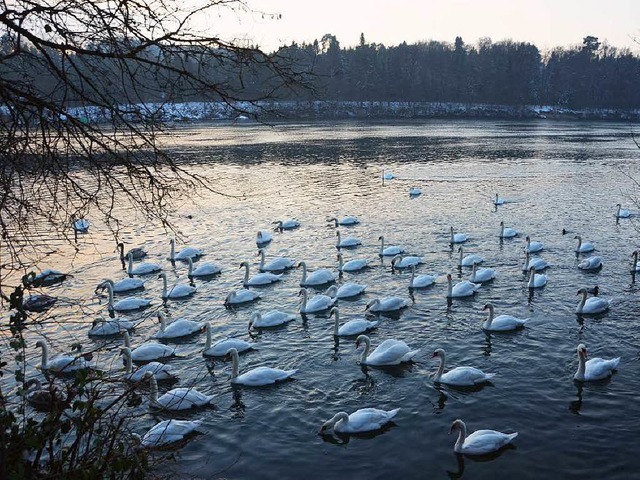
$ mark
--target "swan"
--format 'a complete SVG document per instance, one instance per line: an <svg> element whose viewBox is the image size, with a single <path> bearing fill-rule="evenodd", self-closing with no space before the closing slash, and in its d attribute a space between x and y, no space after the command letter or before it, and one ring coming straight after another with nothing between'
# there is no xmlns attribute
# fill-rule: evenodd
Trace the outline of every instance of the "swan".
<svg viewBox="0 0 640 480"><path fill-rule="evenodd" d="M158 397L158 387L155 375L151 372L145 372L142 378L150 381L150 390L149 401L150 407L158 408L175 411L186 410L199 407L204 407L213 404L214 395L206 395L191 387L185 387L175 388Z"/></svg>
<svg viewBox="0 0 640 480"><path fill-rule="evenodd" d="M180 441L186 436L200 427L203 421L202 419L193 421L171 419L160 422L153 427L140 438L138 434L133 434L139 441L142 447L149 448L158 447Z"/></svg>
<svg viewBox="0 0 640 480"><path fill-rule="evenodd" d="M411 350L405 342L393 339L388 339L382 342L374 351L369 354L371 343L368 336L361 334L356 338L356 350L362 342L366 345L361 356L360 363L364 365L380 366L389 365L399 365L400 363L412 361L413 358L420 350Z"/></svg>
<svg viewBox="0 0 640 480"><path fill-rule="evenodd" d="M404 256L400 254L392 257L391 263L392 271L395 269L402 269L409 268L413 265L417 265L423 263L423 258L418 256Z"/></svg>
<svg viewBox="0 0 640 480"><path fill-rule="evenodd" d="M630 211L626 209L622 209L621 204L619 203L615 206L617 207L616 218L629 218L631 215Z"/></svg>
<svg viewBox="0 0 640 480"><path fill-rule="evenodd" d="M343 283L339 288L334 285L328 288L325 294L332 297L338 299L351 298L364 293L367 286L362 284L352 283Z"/></svg>
<svg viewBox="0 0 640 480"><path fill-rule="evenodd" d="M578 359L579 363L578 368L574 376L574 379L580 381L595 381L604 379L610 377L620 362L620 357L607 360L597 357L584 362L587 355L587 348L583 343L577 346Z"/></svg>
<svg viewBox="0 0 640 480"><path fill-rule="evenodd" d="M63 273L59 271L51 269L47 269L37 274L34 272L30 272L23 277L23 283L27 288L36 287L49 286L64 281L68 277L72 277L72 275Z"/></svg>
<svg viewBox="0 0 640 480"><path fill-rule="evenodd" d="M228 354L230 349L234 348L241 353L255 348L254 344L240 339L232 338L225 338L216 342L216 343L212 345L212 340L211 325L207 321L206 326L206 340L202 355L210 357L222 357Z"/></svg>
<svg viewBox="0 0 640 480"><path fill-rule="evenodd" d="M334 226L336 227L341 226L351 226L360 223L356 216L345 216L339 220L335 217L327 219L327 222L334 222Z"/></svg>
<svg viewBox="0 0 640 480"><path fill-rule="evenodd" d="M472 296L476 293L481 286L480 284L476 284L469 281L463 281L459 282L454 286L452 286L452 278L451 274L447 274L448 289L447 298L456 298Z"/></svg>
<svg viewBox="0 0 640 480"><path fill-rule="evenodd" d="M157 272L162 270L162 267L160 265L153 263L139 263L134 268L133 261L133 256L129 253L128 260L128 267L127 272L129 276L140 275L145 275Z"/></svg>
<svg viewBox="0 0 640 480"><path fill-rule="evenodd" d="M190 279L194 277L207 277L219 274L222 270L220 266L210 262L204 263L199 263L195 269L192 258L187 258L187 260L189 267L187 275Z"/></svg>
<svg viewBox="0 0 640 480"><path fill-rule="evenodd" d="M380 250L379 252L379 256L395 256L404 253L404 248L397 246L389 246L385 248L384 236L380 236L378 240L381 242Z"/></svg>
<svg viewBox="0 0 640 480"><path fill-rule="evenodd" d="M526 244L525 251L529 253L536 253L541 251L545 248L544 247L543 243L535 241L531 241L529 236L526 236L525 240Z"/></svg>
<svg viewBox="0 0 640 480"><path fill-rule="evenodd" d="M316 295L309 300L308 299L308 292L306 288L302 288L299 293L302 298L300 309L300 313L315 313L327 310L331 308L335 302L335 299L327 295L321 294Z"/></svg>
<svg viewBox="0 0 640 480"><path fill-rule="evenodd" d="M527 285L528 288L531 289L544 287L547 283L548 278L546 274L537 274L534 267L531 267L529 271L529 279Z"/></svg>
<svg viewBox="0 0 640 480"><path fill-rule="evenodd" d="M340 249L341 248L346 248L355 247L361 245L361 241L354 237L347 237L343 239L341 237L340 231L336 230L337 241L336 242L336 248Z"/></svg>
<svg viewBox="0 0 640 480"><path fill-rule="evenodd" d="M459 435L454 447L454 452L471 455L484 455L498 450L510 443L517 437L518 432L511 433L509 434L493 430L478 430L467 436L465 423L461 419L457 419L451 424L450 434L459 429Z"/></svg>
<svg viewBox="0 0 640 480"><path fill-rule="evenodd" d="M383 179L386 180L391 180L395 178L394 174L390 172L386 172L385 174L383 169Z"/></svg>
<svg viewBox="0 0 640 480"><path fill-rule="evenodd" d="M591 297L587 299L587 288L582 288L578 290L577 295L583 295L577 307L575 312L582 315L589 314L595 314L602 313L608 310L610 306L610 301L605 300L600 297Z"/></svg>
<svg viewBox="0 0 640 480"><path fill-rule="evenodd" d="M455 233L454 235L454 230L452 225L450 228L450 242L451 244L462 243L466 242L468 240L468 236L466 234L460 233Z"/></svg>
<svg viewBox="0 0 640 480"><path fill-rule="evenodd" d="M582 260L582 261L578 263L578 268L582 270L594 270L598 269L602 267L602 257L598 256L592 256Z"/></svg>
<svg viewBox="0 0 640 480"><path fill-rule="evenodd" d="M166 320L166 316L161 311L157 311L157 316L161 326L160 331L155 334L153 338L162 339L167 339L178 338L187 336L202 332L205 327L202 323L182 318L174 320L171 324L167 325Z"/></svg>
<svg viewBox="0 0 640 480"><path fill-rule="evenodd" d="M159 343L148 342L139 346L131 351L131 357L134 362L147 362L171 357L175 356L176 348ZM125 331L123 333L124 347L131 349L130 339L129 334Z"/></svg>
<svg viewBox="0 0 640 480"><path fill-rule="evenodd" d="M88 362L81 356L62 355L49 360L48 355L49 352L47 343L43 340L38 340L36 343L36 347L40 347L42 349L42 353L40 369L44 371L48 371L54 373L69 373L90 368Z"/></svg>
<svg viewBox="0 0 640 480"><path fill-rule="evenodd" d="M458 248L459 255L458 266L470 267L471 266L482 263L485 260L481 256L474 254L469 254L463 257L464 254L462 246Z"/></svg>
<svg viewBox="0 0 640 480"><path fill-rule="evenodd" d="M260 294L250 290L246 289L241 289L234 292L230 292L225 299L224 306L228 307L231 305L236 305L253 302L261 298Z"/></svg>
<svg viewBox="0 0 640 480"><path fill-rule="evenodd" d="M277 225L277 227L280 231L285 230L290 230L295 229L301 226L301 224L298 220L294 219L289 219L282 221L278 221L272 222Z"/></svg>
<svg viewBox="0 0 640 480"><path fill-rule="evenodd" d="M369 321L365 319L353 319L340 326L339 323L339 311L337 307L333 307L329 314L329 319L333 315L335 319L334 326L334 336L349 336L358 335L376 327L378 323L377 321Z"/></svg>
<svg viewBox="0 0 640 480"><path fill-rule="evenodd" d="M147 299L143 298L135 297L128 297L121 300L114 304L114 296L113 289L110 283L103 283L107 289L108 293L108 311L128 311L142 309L151 306L151 301Z"/></svg>
<svg viewBox="0 0 640 480"><path fill-rule="evenodd" d="M399 408L393 410L387 411L374 408L363 408L356 411L349 415L345 412L340 412L336 414L329 420L323 423L320 430L321 433L328 429L332 429L337 433L361 433L374 431L380 429L394 418L400 410Z"/></svg>
<svg viewBox="0 0 640 480"><path fill-rule="evenodd" d="M232 361L231 383L238 384L252 387L270 385L291 378L297 371L296 369L290 370L285 370L261 366L246 372L238 376L239 366L239 358L238 351L232 347L227 355L231 357Z"/></svg>
<svg viewBox="0 0 640 480"><path fill-rule="evenodd" d="M56 302L58 298L44 294L37 294L33 295L30 295L23 300L22 306L25 310L33 312L42 312L48 309L53 306Z"/></svg>
<svg viewBox="0 0 640 480"><path fill-rule="evenodd" d="M504 221L500 221L500 238L511 238L516 237L519 233L518 231L512 228L504 226Z"/></svg>
<svg viewBox="0 0 640 480"><path fill-rule="evenodd" d="M257 254L261 257L260 262L259 270L262 272L268 271L266 272L280 271L287 270L295 267L295 262L289 258L283 257L277 258L273 260L269 263L265 265L265 251L261 248Z"/></svg>
<svg viewBox="0 0 640 480"><path fill-rule="evenodd" d="M465 366L457 367L444 374L445 358L445 351L439 347L432 353L432 358L438 358L440 363L434 378L434 383L441 383L453 386L457 386L461 387L478 385L487 382L495 376L495 373L485 373L481 370L474 367Z"/></svg>
<svg viewBox="0 0 640 480"><path fill-rule="evenodd" d="M499 194L497 193L495 195L495 200L493 201L494 205L499 206L497 205L502 205L506 202L505 201L503 198L499 197Z"/></svg>
<svg viewBox="0 0 640 480"><path fill-rule="evenodd" d="M92 322L92 327L88 332L88 336L103 337L119 335L126 331L134 328L135 324L131 321L125 319L105 320L102 316Z"/></svg>
<svg viewBox="0 0 640 480"><path fill-rule="evenodd" d="M90 222L87 220L83 218L79 219L74 219L76 218L72 216L72 224L73 228L76 232L85 233L87 232L90 226Z"/></svg>
<svg viewBox="0 0 640 480"><path fill-rule="evenodd" d="M168 289L166 273L162 272L157 278L162 278L163 282L162 298L163 300L172 299L180 299L188 297L192 295L197 291L196 287L186 284L177 284L172 286L171 289Z"/></svg>
<svg viewBox="0 0 640 480"><path fill-rule="evenodd" d="M264 246L265 246L271 242L273 238L271 233L269 231L265 230L261 230L257 232L256 237L256 245L260 248Z"/></svg>
<svg viewBox="0 0 640 480"><path fill-rule="evenodd" d="M105 289L105 283L110 283L114 293L121 293L140 289L144 288L144 281L140 279L134 278L129 277L115 282L109 279L105 280L100 284L98 285L97 289Z"/></svg>
<svg viewBox="0 0 640 480"><path fill-rule="evenodd" d="M532 268L537 271L541 271L549 267L549 264L545 260L538 258L531 258L529 252L525 250L525 262L523 263L522 270L524 272L528 272Z"/></svg>
<svg viewBox="0 0 640 480"><path fill-rule="evenodd" d="M379 312L397 312L410 305L409 300L402 298L393 296L395 297L387 297L380 299L376 298L367 303L365 310L376 313Z"/></svg>
<svg viewBox="0 0 640 480"><path fill-rule="evenodd" d="M472 273L470 279L471 282L476 283L482 283L490 281L496 278L496 273L495 269L489 268L485 268L477 269L477 265L478 264L474 263L472 269Z"/></svg>
<svg viewBox="0 0 640 480"><path fill-rule="evenodd" d="M307 277L307 269L306 262L300 261L298 264L298 268L301 267L303 268L302 278L300 282L300 286L314 286L323 285L328 283L335 282L336 278L334 274L330 270L325 268L317 270L313 272Z"/></svg>
<svg viewBox="0 0 640 480"><path fill-rule="evenodd" d="M485 331L499 332L515 330L524 326L529 319L522 319L509 315L500 315L494 318L494 306L490 303L484 304L483 311L489 309L488 318L483 322L482 327Z"/></svg>
<svg viewBox="0 0 640 480"><path fill-rule="evenodd" d="M368 260L364 259L357 259L351 260L345 263L343 262L343 258L342 254L338 251L337 257L339 264L338 270L341 272L354 272L362 270L368 267Z"/></svg>
<svg viewBox="0 0 640 480"><path fill-rule="evenodd" d="M578 243L575 249L576 254L577 253L586 253L594 251L595 249L594 245L590 242L584 242L583 244L581 236L577 235L573 238L578 240Z"/></svg>
<svg viewBox="0 0 640 480"><path fill-rule="evenodd" d="M638 261L638 257L639 253L637 250L632 253L633 261L632 265L631 272L640 272L640 264Z"/></svg>
<svg viewBox="0 0 640 480"><path fill-rule="evenodd" d="M135 261L143 258L147 256L147 252L141 247L137 247L131 248L125 255L124 250L124 244L125 243L121 242L117 244L117 250L119 250L121 263L122 261L123 265L125 261L127 259L130 253Z"/></svg>
<svg viewBox="0 0 640 480"><path fill-rule="evenodd" d="M249 322L248 329L257 328L268 328L283 325L291 321L295 320L296 317L292 314L276 310L272 310L263 314L257 312L253 314ZM239 348L238 352L242 352Z"/></svg>
<svg viewBox="0 0 640 480"><path fill-rule="evenodd" d="M168 259L172 262L174 262L177 260L186 261L188 258L195 259L203 255L204 253L203 251L197 248L193 247L186 247L176 254L175 251L175 241L172 237L170 240L170 255Z"/></svg>
<svg viewBox="0 0 640 480"><path fill-rule="evenodd" d="M412 187L409 191L409 195L414 197L422 194L422 189L416 187Z"/></svg>
<svg viewBox="0 0 640 480"><path fill-rule="evenodd" d="M436 277L432 275L422 274L416 277L415 274L415 265L411 265L411 276L409 284L409 289L416 289L425 288L430 286L434 284L436 280Z"/></svg>
<svg viewBox="0 0 640 480"><path fill-rule="evenodd" d="M274 274L269 272L259 273L250 278L249 277L249 266L248 262L244 261L240 263L240 268L244 268L245 272L243 282L243 287L256 286L262 286L277 282L282 279L283 274Z"/></svg>
<svg viewBox="0 0 640 480"><path fill-rule="evenodd" d="M131 349L128 347L122 347L121 352L125 360L125 379L132 382L139 382L143 380L144 375L148 372L153 374L157 381L172 381L177 379L176 375L172 372L171 366L163 363L153 361L140 367L133 373L132 364L132 360Z"/></svg>
<svg viewBox="0 0 640 480"><path fill-rule="evenodd" d="M60 390L52 383L48 384L46 388L43 388L42 384L36 377L26 382L25 387L29 389L26 394L26 400L34 407L39 410L46 411L65 409L68 404L68 398L65 398ZM31 385L35 385L33 389L30 389Z"/></svg>

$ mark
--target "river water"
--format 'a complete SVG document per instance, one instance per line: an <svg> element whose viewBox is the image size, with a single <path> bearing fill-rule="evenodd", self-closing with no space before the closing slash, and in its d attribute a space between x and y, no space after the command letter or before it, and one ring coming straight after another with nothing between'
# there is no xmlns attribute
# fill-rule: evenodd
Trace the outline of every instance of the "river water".
<svg viewBox="0 0 640 480"><path fill-rule="evenodd" d="M360 238L363 246L344 252L345 259L366 258L372 267L361 273L345 273L342 280L368 284L365 296L339 304L342 321L363 316L366 303L377 297L395 295L411 299L411 305L397 317L382 317L370 336L374 346L391 337L421 350L411 365L388 369L360 367L354 338L335 340L327 314L300 316L285 327L254 333L259 349L241 356L240 371L262 365L298 369L294 380L264 389L230 387L230 363L203 359L204 334L177 343L179 358L169 361L180 377L179 386L193 386L215 397L216 408L174 416L204 419L203 432L177 451L176 461L161 468L189 478L486 478L631 478L640 468L637 454L640 380L638 287L630 273L632 251L638 247L637 219L614 219L617 202L635 211L640 152L631 139L632 124L540 121L432 121L421 122L284 124L275 126L202 124L179 128L168 137L170 148L193 171L210 177L210 185L227 196L206 192L183 200L173 216L186 242L207 252L202 260L222 265L222 275L207 281L196 280L198 291L190 300L169 302L165 309L170 318L186 317L211 323L215 339L231 334L248 340L247 325L251 314L276 308L297 313L300 270L289 271L280 283L260 289L263 298L253 305L227 310L222 303L227 293L241 287L245 259L257 273L256 231L273 228L272 221L295 217L303 224L295 231L274 232L266 255L304 260L311 270L336 267L335 229L325 218L355 214L361 222L340 232ZM74 340L101 349L96 359L102 369L119 370L118 341L87 341L88 324L105 309L105 301L92 293L101 278L124 278L110 233L98 221L79 239L77 256L51 257L51 266L74 273L74 277L46 291L62 298L56 308L57 324L48 323L30 336L46 334L53 352L65 352ZM498 278L482 287L473 299L446 301L446 274L465 279L470 270L457 268L457 253L449 245L449 226L470 236L464 251L484 256L484 266L496 268ZM351 412L361 407L401 408L392 425L375 435L344 437L317 434L321 424L339 411ZM486 428L519 433L513 447L483 459L455 456L449 428L455 418L463 419L471 431ZM133 215L120 233L127 245L145 245L152 261L163 263L171 282L187 282L185 265L167 263L169 233ZM447 368L468 364L497 374L490 385L471 391L435 385L430 377L438 365L430 356L437 347L447 351ZM391 273L389 259L378 258L379 236L425 259L417 272L438 275L435 286L409 294L409 272ZM622 357L619 368L610 381L581 385L574 382L577 344L586 343L591 356ZM521 270L525 234L546 245L540 257L550 263L548 286L530 294ZM154 299L154 307L128 317L144 321L131 337L134 347L157 332L156 310L161 308L161 280L152 275L139 295ZM486 334L481 330L482 306L491 301L497 312L531 318L526 329L510 334ZM606 314L583 318L575 314L577 288L597 286L613 306ZM605 267L589 274L577 269L574 235L594 243ZM166 416L148 413L145 404L132 411L131 430L141 433ZM522 232L516 239L499 241L499 221ZM496 208L491 201L497 193L511 201ZM29 359L30 368L39 362L35 347ZM420 187L423 195L410 198L409 188ZM383 169L397 178L382 183Z"/></svg>

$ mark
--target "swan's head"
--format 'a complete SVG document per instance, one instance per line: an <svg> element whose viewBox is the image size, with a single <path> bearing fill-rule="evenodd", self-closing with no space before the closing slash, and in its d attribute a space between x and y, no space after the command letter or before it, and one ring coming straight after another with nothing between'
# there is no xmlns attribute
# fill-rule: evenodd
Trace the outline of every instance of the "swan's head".
<svg viewBox="0 0 640 480"><path fill-rule="evenodd" d="M305 267L306 267L306 262L302 261L300 261L296 267L296 268Z"/></svg>
<svg viewBox="0 0 640 480"><path fill-rule="evenodd" d="M141 378L143 380L149 380L152 378L154 378L154 373L150 371L148 371L144 373Z"/></svg>
<svg viewBox="0 0 640 480"><path fill-rule="evenodd" d="M450 231L453 235L454 230L453 226L450 226Z"/></svg>
<svg viewBox="0 0 640 480"><path fill-rule="evenodd" d="M238 356L238 352L237 349L233 348L230 348L224 357L225 362L226 361L229 361L233 359L235 353L235 356Z"/></svg>
<svg viewBox="0 0 640 480"><path fill-rule="evenodd" d="M382 236L379 236L378 240L381 241L385 240L384 239L384 236L380 235Z"/></svg>
<svg viewBox="0 0 640 480"><path fill-rule="evenodd" d="M588 355L587 349L585 345L583 344L579 344L577 348L577 352L580 357L587 357Z"/></svg>
<svg viewBox="0 0 640 480"><path fill-rule="evenodd" d="M329 313L329 318L330 318L334 315L339 315L339 311L337 307L332 307Z"/></svg>
<svg viewBox="0 0 640 480"><path fill-rule="evenodd" d="M504 221L501 221L500 224L501 227L505 226L504 225Z"/></svg>
<svg viewBox="0 0 640 480"><path fill-rule="evenodd" d="M160 273L157 278L160 278L166 280L167 278L166 273L162 272L164 273Z"/></svg>
<svg viewBox="0 0 640 480"><path fill-rule="evenodd" d="M257 256L263 255L264 254L264 250L265 249L261 248L259 250L258 248Z"/></svg>
<svg viewBox="0 0 640 480"><path fill-rule="evenodd" d="M482 307L482 311L493 308L493 305L491 303L487 303Z"/></svg>
<svg viewBox="0 0 640 480"><path fill-rule="evenodd" d="M576 295L580 295L587 294L587 289L583 287L578 290Z"/></svg>
<svg viewBox="0 0 640 480"><path fill-rule="evenodd" d="M449 274L447 274L447 281L450 282L452 281L452 276L449 272Z"/></svg>
<svg viewBox="0 0 640 480"><path fill-rule="evenodd" d="M261 314L257 312L251 316L251 317L249 321L248 328L248 330L251 330L256 320L260 320L261 318ZM210 326L211 325L207 324L207 327L210 328Z"/></svg>
<svg viewBox="0 0 640 480"><path fill-rule="evenodd" d="M453 421L451 426L450 429L449 434L451 434L457 429L464 429L465 425L463 421L459 419L457 419Z"/></svg>
<svg viewBox="0 0 640 480"><path fill-rule="evenodd" d="M234 293L236 292L230 292L226 297L224 303L225 307L226 306L230 305L232 301L236 294Z"/></svg>
<svg viewBox="0 0 640 480"><path fill-rule="evenodd" d="M359 348L360 344L363 343L367 343L368 339L369 340L367 336L365 335L360 335L356 338L355 347L356 349Z"/></svg>
<svg viewBox="0 0 640 480"><path fill-rule="evenodd" d="M621 208L621 204L619 202L617 205L616 203L616 207Z"/></svg>
<svg viewBox="0 0 640 480"><path fill-rule="evenodd" d="M580 235L576 235L575 237L574 235L574 239L581 240L581 236Z"/></svg>
<svg viewBox="0 0 640 480"><path fill-rule="evenodd" d="M365 311L367 311L373 306L379 303L380 302L379 299L374 299L370 301L366 304Z"/></svg>
<svg viewBox="0 0 640 480"><path fill-rule="evenodd" d="M249 266L248 262L244 261L240 263L239 268L247 267Z"/></svg>
<svg viewBox="0 0 640 480"><path fill-rule="evenodd" d="M441 348L437 348L432 354L432 358L444 358L445 354L444 350Z"/></svg>
<svg viewBox="0 0 640 480"><path fill-rule="evenodd" d="M399 261L401 261L403 257L401 256L403 255L398 254L392 258L391 263L392 269L395 268L395 264Z"/></svg>
<svg viewBox="0 0 640 480"><path fill-rule="evenodd" d="M46 348L46 342L45 344L44 340L38 340L35 345L37 347L44 348L42 349Z"/></svg>
<svg viewBox="0 0 640 480"><path fill-rule="evenodd" d="M325 295L332 297L334 297L336 296L338 291L338 287L334 285L330 286L325 292Z"/></svg>

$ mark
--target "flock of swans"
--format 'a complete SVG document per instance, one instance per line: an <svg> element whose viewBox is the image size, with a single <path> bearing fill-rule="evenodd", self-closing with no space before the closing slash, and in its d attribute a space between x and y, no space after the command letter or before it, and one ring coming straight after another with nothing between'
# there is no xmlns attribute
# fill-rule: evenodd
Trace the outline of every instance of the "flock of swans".
<svg viewBox="0 0 640 480"><path fill-rule="evenodd" d="M175 300L188 300L201 288L194 280L214 280L224 267L199 260L209 252L188 245L177 252L175 241L170 239L168 260L173 264L180 262L187 270L189 282L170 285L162 264L143 261L148 254L142 247L133 248L126 252L124 244L118 244L120 261L128 276L118 280L106 279L97 286L96 293L107 291L107 309L112 318L99 317L87 331L90 337L123 337L121 352L125 365L123 379L149 386L148 407L168 412L202 408L212 404L214 396L204 394L192 387L173 388L159 395L158 382L177 381L178 377L171 367L171 358L176 356L176 347L163 343L207 333L202 356L223 358L232 362L230 382L235 385L258 387L275 384L294 378L298 370L261 366L241 373L241 353L259 349L256 344L239 338L224 338L213 343L211 323L179 318L169 323L163 311L157 311L158 330L149 334L150 341L133 346L129 334L138 324L120 315L157 305L154 298L136 295L145 291L145 283L152 275L162 280L162 291L159 296L163 303ZM267 248L275 239L269 230L258 231L255 240L259 259L258 272L252 275L250 262L244 260L235 266L224 266L243 270L242 288L230 291L223 302L227 308L251 304L269 292L253 288L284 282L299 282L300 315L321 314L333 319L333 334L337 337L350 337L361 351L359 364L376 367L391 366L413 361L421 350L388 335L375 347L367 333L383 327L380 315L398 313L412 305L411 297L393 296L374 298L368 301L361 316L341 324L339 300L356 298L366 294L367 285L342 280L343 274L362 271L373 266L373 258L356 258L345 261L344 251L357 252L363 239L345 235L338 228L357 226L360 222L354 215L326 219L335 229L336 268L309 269L306 262L285 257L267 258ZM486 262L480 254L465 254L464 246L470 237L450 226L448 239L461 272L470 269L468 278L454 283L452 273L446 274L446 293L441 294L449 301L477 295L485 284L493 281L500 273L495 268L481 266ZM339 412L321 424L320 432L331 430L342 435L380 430L399 415L400 407L389 410L367 407L350 413ZM504 433L492 430L478 430L469 435L464 421L457 419L451 424L451 432L458 431L454 452L472 455L482 455L499 450L514 440L519 433ZM438 287L440 276L415 273L424 260L421 256L407 254L402 246L386 244L384 236L379 236L378 258L390 260L391 271L410 271L409 291ZM445 371L445 350L437 347L431 357L439 362L432 382L456 388L471 387L486 384L498 374L469 366L457 366ZM183 420L171 419L159 423L138 439L144 447L157 447L180 440L202 425L202 420ZM521 270L528 275L527 286L530 290L542 288L547 284L549 264L538 255L545 250L543 243L524 235L522 251L523 262ZM620 359L587 358L587 347L581 343L577 348L578 366L573 379L580 382L595 381L610 377L619 365ZM42 349L41 370L53 374L66 374L92 367L79 352L50 358L47 343L40 339L35 345ZM488 302L481 308L488 313L480 327L487 332L509 332L527 327L528 319L505 314L496 315L494 305ZM273 310L248 314L248 331L278 327L299 317L289 312ZM584 287L577 292L581 297L574 311L582 316L607 312L612 303L598 296L598 290ZM577 244L573 253L582 258L577 268L588 271L602 269L602 257L593 254L595 246L576 235ZM26 277L31 286L45 286L65 280L68 276L52 269ZM521 233L501 222L495 233L500 240L516 241ZM283 232L304 227L297 219L274 222L278 231ZM74 230L85 232L89 230L89 221L74 219ZM28 398L36 405L36 396L46 390L36 382ZM628 218L631 214L617 204L616 218ZM633 259L632 271L640 271L637 250ZM498 206L508 202L497 195L493 204ZM297 281L289 271L300 271Z"/></svg>

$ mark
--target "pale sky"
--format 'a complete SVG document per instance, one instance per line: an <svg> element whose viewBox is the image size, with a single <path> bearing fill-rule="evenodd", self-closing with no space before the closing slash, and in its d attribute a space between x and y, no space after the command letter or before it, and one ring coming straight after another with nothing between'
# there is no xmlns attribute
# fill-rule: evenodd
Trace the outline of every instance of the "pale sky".
<svg viewBox="0 0 640 480"><path fill-rule="evenodd" d="M327 33L335 35L343 47L356 46L362 31L368 43L382 43L388 46L432 40L452 42L460 35L467 44L475 44L480 37L490 37L494 42L507 39L531 42L543 50L555 47L581 44L583 36L592 35L618 48L627 47L640 53L640 0L383 0L327 0L311 2L300 0L247 0L252 9L282 15L279 20L257 14L241 13L206 20L211 30L225 38L250 39L268 52L283 44L312 42Z"/></svg>

